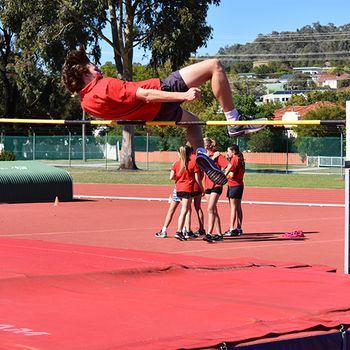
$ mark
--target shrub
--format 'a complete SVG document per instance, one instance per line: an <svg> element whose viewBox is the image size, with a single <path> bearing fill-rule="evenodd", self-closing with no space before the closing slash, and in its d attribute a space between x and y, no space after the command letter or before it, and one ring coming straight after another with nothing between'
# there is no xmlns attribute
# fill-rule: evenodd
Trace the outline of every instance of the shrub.
<svg viewBox="0 0 350 350"><path fill-rule="evenodd" d="M14 161L16 157L15 158L15 154L12 152L3 150L3 151L0 152L0 161Z"/></svg>

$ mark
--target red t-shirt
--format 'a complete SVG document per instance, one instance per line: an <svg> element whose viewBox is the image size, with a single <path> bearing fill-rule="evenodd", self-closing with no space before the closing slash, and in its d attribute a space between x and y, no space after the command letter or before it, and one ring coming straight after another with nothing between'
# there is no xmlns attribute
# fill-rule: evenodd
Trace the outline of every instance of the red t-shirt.
<svg viewBox="0 0 350 350"><path fill-rule="evenodd" d="M231 178L230 176L228 179L228 186L235 186L242 185L244 184L243 180L245 171L239 158L237 155L233 155L231 160L230 162L232 165L231 171L233 172L233 177Z"/></svg>
<svg viewBox="0 0 350 350"><path fill-rule="evenodd" d="M226 168L229 164L228 160L220 154L214 161L219 168L222 169ZM207 177L209 176L204 175L204 188L207 189L211 189L215 187L222 187L222 185L215 184ZM208 155L210 157L215 153L213 152L209 152Z"/></svg>
<svg viewBox="0 0 350 350"><path fill-rule="evenodd" d="M150 102L148 103L144 101L136 99L136 90L139 88L160 90L160 79L155 78L138 82L130 82L108 77L98 76L80 91L80 100L83 110L95 117L114 120L118 119L127 120L139 120L152 121L160 109L162 103Z"/></svg>
<svg viewBox="0 0 350 350"><path fill-rule="evenodd" d="M198 181L194 181L193 188L193 192L199 192L201 191L201 187L200 186L197 182ZM198 171L199 179L202 180L203 178L203 173L199 167L197 166L198 167ZM196 163L196 155L194 154L193 153L190 157L190 159Z"/></svg>
<svg viewBox="0 0 350 350"><path fill-rule="evenodd" d="M173 165L172 170L174 171L175 175L175 181L176 191L179 192L193 192L193 186L196 181L195 180L195 173L199 173L199 169L194 159L190 157L190 161L188 163L187 170L184 170L180 172L180 161L176 161Z"/></svg>

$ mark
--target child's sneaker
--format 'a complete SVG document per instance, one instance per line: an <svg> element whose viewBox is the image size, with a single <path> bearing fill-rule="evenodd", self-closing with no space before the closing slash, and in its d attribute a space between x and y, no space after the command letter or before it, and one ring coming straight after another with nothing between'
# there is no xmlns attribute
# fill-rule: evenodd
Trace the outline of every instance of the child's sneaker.
<svg viewBox="0 0 350 350"><path fill-rule="evenodd" d="M215 234L212 239L214 241L222 241L224 238L225 237L221 234Z"/></svg>
<svg viewBox="0 0 350 350"><path fill-rule="evenodd" d="M176 232L174 236L175 238L181 241L186 241L187 239L183 233L181 232Z"/></svg>
<svg viewBox="0 0 350 350"><path fill-rule="evenodd" d="M264 125L257 125L253 124L255 125L234 125L228 126L228 130L229 136L234 137L242 136L251 133L257 132L261 130L266 126ZM237 121L265 121L268 119L266 118L261 118L247 117L239 116L239 118Z"/></svg>
<svg viewBox="0 0 350 350"><path fill-rule="evenodd" d="M155 234L156 237L161 238L165 238L167 237L167 233L162 231L162 230L156 233Z"/></svg>
<svg viewBox="0 0 350 350"><path fill-rule="evenodd" d="M243 235L243 230L241 228L237 228L232 231L234 231L234 235L236 236L240 236Z"/></svg>
<svg viewBox="0 0 350 350"><path fill-rule="evenodd" d="M205 234L207 235L204 235L203 240L210 243L215 242L213 239L213 235L209 234Z"/></svg>
<svg viewBox="0 0 350 350"><path fill-rule="evenodd" d="M197 152L196 162L200 169L203 170L208 177L213 183L217 184L222 185L226 184L228 180L227 179L224 173L219 169L215 163L207 154L205 149L203 148L198 148L196 154Z"/></svg>
<svg viewBox="0 0 350 350"><path fill-rule="evenodd" d="M236 229L229 230L224 233L225 238L226 237L230 237L239 236L243 235L243 230L240 228L234 228Z"/></svg>
<svg viewBox="0 0 350 350"><path fill-rule="evenodd" d="M185 238L188 239L194 239L198 237L191 231L186 231L185 234Z"/></svg>
<svg viewBox="0 0 350 350"><path fill-rule="evenodd" d="M205 229L199 229L195 232L194 233L197 237L200 236L204 236L206 232Z"/></svg>

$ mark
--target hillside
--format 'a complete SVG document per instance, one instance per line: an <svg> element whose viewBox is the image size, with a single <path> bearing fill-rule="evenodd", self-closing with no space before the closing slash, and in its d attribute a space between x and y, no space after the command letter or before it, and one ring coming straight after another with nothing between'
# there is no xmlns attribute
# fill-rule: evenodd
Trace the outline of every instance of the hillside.
<svg viewBox="0 0 350 350"><path fill-rule="evenodd" d="M291 66L303 65L308 66L319 64L325 65L328 61L332 66L341 66L350 65L350 24L343 25L338 27L333 24L323 25L319 23L305 26L293 32L273 32L267 35L260 34L253 42L245 44L236 44L231 46L227 46L219 50L218 55L223 56L229 55L228 59L234 62L269 61L289 62Z"/></svg>

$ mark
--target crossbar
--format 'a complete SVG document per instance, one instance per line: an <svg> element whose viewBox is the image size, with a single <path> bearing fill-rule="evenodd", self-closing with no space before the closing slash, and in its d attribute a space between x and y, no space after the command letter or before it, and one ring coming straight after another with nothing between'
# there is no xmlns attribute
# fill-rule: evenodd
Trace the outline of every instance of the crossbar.
<svg viewBox="0 0 350 350"><path fill-rule="evenodd" d="M190 125L217 126L244 125L259 125L282 126L312 125L333 126L346 126L346 120L306 120L288 121L274 120L258 121L254 120L250 121L190 121L183 122L167 121L153 121L131 120L74 120L40 119L30 119L8 118L0 118L0 123L15 124L36 124L71 125L138 125L161 126L186 126Z"/></svg>

